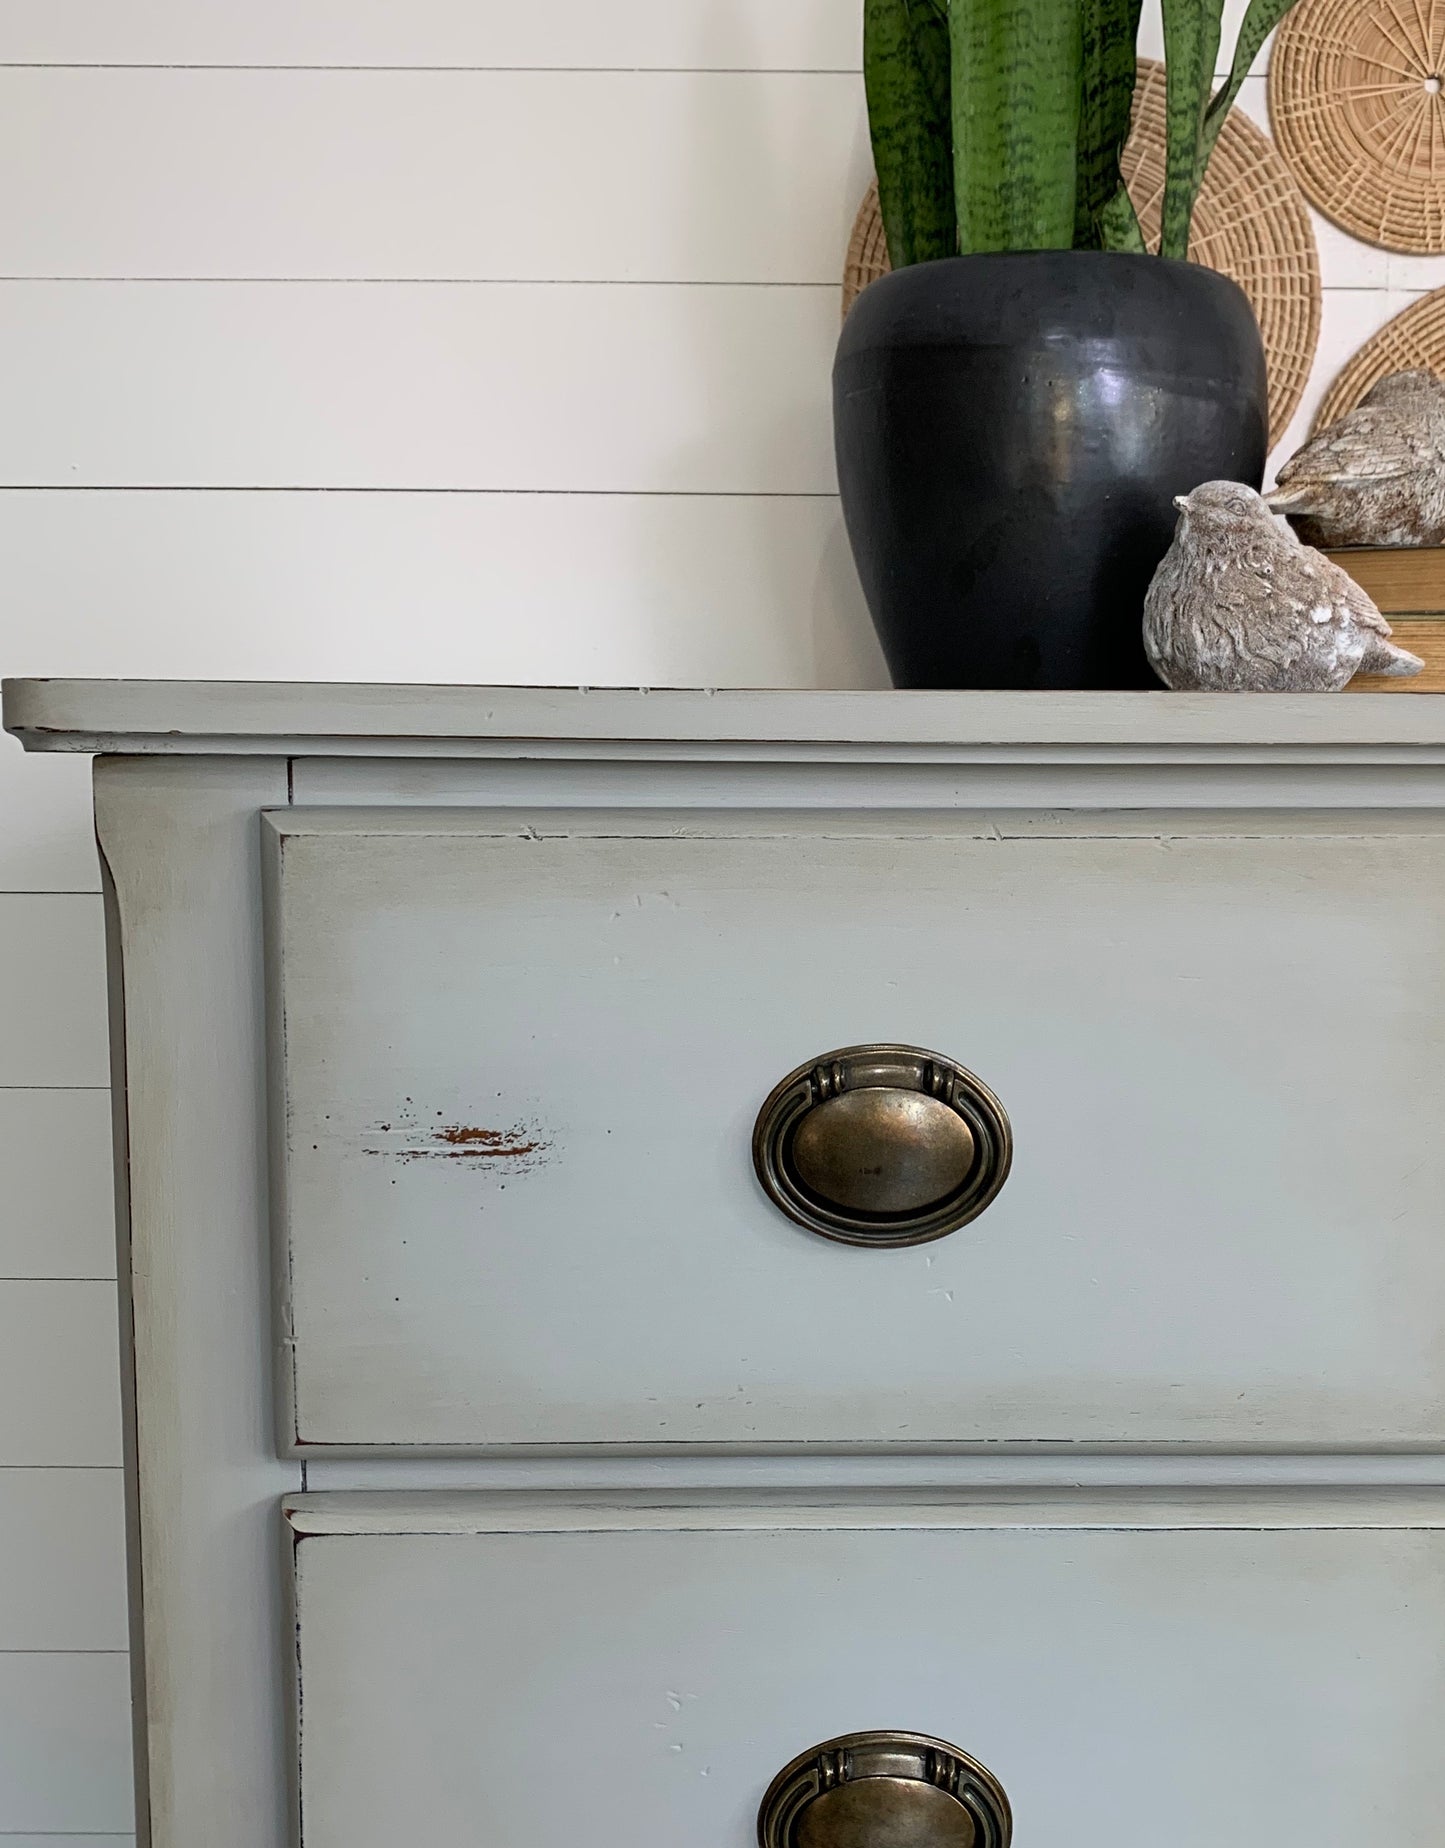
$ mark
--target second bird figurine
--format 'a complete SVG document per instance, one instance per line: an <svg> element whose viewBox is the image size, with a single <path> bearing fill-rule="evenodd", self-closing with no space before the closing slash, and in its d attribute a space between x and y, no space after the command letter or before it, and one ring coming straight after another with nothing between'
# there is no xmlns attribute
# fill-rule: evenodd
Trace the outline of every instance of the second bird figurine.
<svg viewBox="0 0 1445 1848"><path fill-rule="evenodd" d="M1297 522L1300 535L1307 543L1335 548L1357 546L1413 547L1445 545L1445 384L1424 370L1404 370L1380 380L1356 407L1309 440L1279 471L1279 486L1267 497L1271 508Z"/></svg>
<svg viewBox="0 0 1445 1848"><path fill-rule="evenodd" d="M1391 628L1367 594L1332 561L1301 543L1251 487L1215 480L1175 499L1180 515L1173 543L1156 572L1144 605L1144 643L1152 667L1170 689L1204 691L1328 691L1341 689L1357 671L1402 676L1421 672L1423 661L1390 641Z"/></svg>

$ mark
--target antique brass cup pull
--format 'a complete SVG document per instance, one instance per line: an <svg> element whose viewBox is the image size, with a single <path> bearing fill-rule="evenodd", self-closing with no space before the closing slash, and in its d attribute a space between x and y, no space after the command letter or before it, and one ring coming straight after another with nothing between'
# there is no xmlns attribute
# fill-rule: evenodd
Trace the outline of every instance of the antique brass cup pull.
<svg viewBox="0 0 1445 1848"><path fill-rule="evenodd" d="M762 1801L758 1823L759 1848L1009 1848L1012 1814L1003 1788L985 1767L944 1741L913 1733L883 1731L851 1734L810 1749L777 1775Z"/></svg>
<svg viewBox="0 0 1445 1848"><path fill-rule="evenodd" d="M942 1056L903 1045L866 1045L836 1051L795 1070L776 1087L759 1112L753 1136L754 1164L769 1197L793 1220L829 1238L860 1245L898 1246L925 1242L955 1230L980 1214L1002 1187L1010 1166L1012 1142L1008 1118L999 1100L975 1075Z"/></svg>

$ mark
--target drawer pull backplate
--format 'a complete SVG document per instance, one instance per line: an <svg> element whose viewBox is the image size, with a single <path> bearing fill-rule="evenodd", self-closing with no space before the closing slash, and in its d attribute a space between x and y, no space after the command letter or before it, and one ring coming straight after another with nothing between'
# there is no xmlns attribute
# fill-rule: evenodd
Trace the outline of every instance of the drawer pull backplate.
<svg viewBox="0 0 1445 1848"><path fill-rule="evenodd" d="M759 1848L1009 1848L1011 1812L1002 1786L986 1768L947 1742L914 1733L884 1731L851 1734L810 1749L777 1775L762 1801L758 1824Z"/></svg>
<svg viewBox="0 0 1445 1848"><path fill-rule="evenodd" d="M955 1062L916 1047L878 1044L841 1049L797 1069L776 1087L759 1113L753 1139L754 1162L764 1190L789 1217L824 1236L858 1245L912 1245L950 1233L980 1214L1004 1184L1011 1159L1011 1130L1002 1104L980 1080Z"/></svg>

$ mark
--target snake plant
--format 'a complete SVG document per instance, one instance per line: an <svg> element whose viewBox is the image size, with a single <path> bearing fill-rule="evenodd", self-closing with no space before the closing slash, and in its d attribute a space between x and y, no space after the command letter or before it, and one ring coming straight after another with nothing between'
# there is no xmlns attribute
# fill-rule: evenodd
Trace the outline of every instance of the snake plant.
<svg viewBox="0 0 1445 1848"><path fill-rule="evenodd" d="M984 251L1086 248L1143 252L1145 247L1137 216L1120 175L1120 159L1130 126L1141 0L865 0L864 67L881 206L892 266ZM1257 52L1294 0L1249 0L1227 81L1212 94L1225 0L1162 0L1165 33L1167 144L1160 255L1186 257L1192 215L1209 156Z"/></svg>

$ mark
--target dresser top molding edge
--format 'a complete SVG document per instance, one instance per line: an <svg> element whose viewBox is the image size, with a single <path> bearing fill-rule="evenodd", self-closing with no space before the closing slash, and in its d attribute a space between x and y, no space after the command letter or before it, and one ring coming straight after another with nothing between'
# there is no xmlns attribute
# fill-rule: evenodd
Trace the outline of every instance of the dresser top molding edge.
<svg viewBox="0 0 1445 1848"><path fill-rule="evenodd" d="M979 759L1187 760L1222 754L1304 761L1355 761L1382 752L1384 761L1445 762L1445 700L1416 695L1199 695L1141 692L1073 693L616 689L24 678L4 681L3 724L29 750L97 755L494 756L606 755L634 758Z"/></svg>

